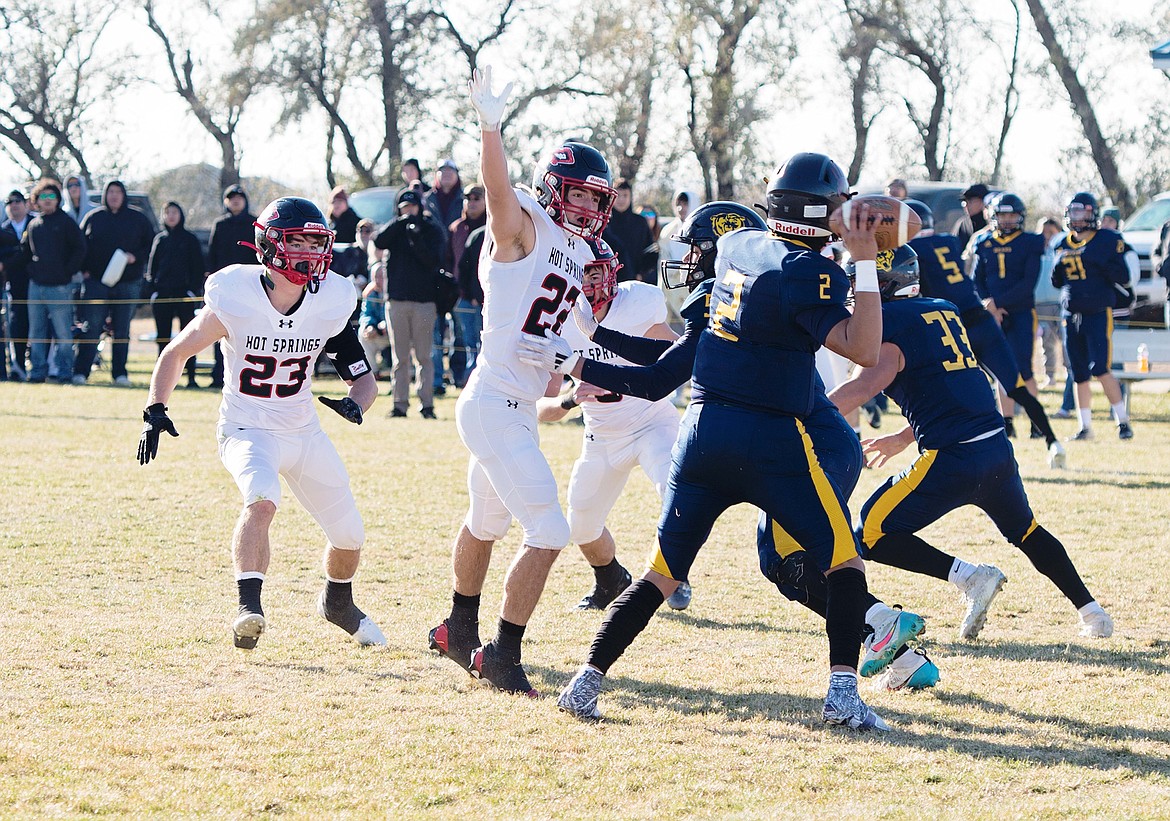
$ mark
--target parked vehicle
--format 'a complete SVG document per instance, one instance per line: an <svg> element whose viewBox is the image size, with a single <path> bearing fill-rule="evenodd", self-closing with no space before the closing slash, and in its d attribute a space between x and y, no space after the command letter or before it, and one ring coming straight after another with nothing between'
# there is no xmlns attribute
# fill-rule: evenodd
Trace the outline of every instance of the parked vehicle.
<svg viewBox="0 0 1170 821"><path fill-rule="evenodd" d="M1122 234L1138 254L1141 270L1141 278L1136 289L1137 300L1134 310L1134 320L1149 322L1159 322L1170 327L1170 302L1168 298L1170 287L1165 279L1152 273L1151 253L1159 237L1161 228L1170 218L1170 192L1164 192L1157 195L1122 222Z"/></svg>
<svg viewBox="0 0 1170 821"><path fill-rule="evenodd" d="M363 189L349 194L349 205L360 217L371 219L379 226L383 226L397 216L396 205L396 198L400 188L387 186Z"/></svg>

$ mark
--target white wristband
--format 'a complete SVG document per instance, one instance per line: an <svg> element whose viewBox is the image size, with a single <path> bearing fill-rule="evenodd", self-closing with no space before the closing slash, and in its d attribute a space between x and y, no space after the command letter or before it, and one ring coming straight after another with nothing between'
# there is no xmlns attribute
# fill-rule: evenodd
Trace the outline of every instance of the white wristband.
<svg viewBox="0 0 1170 821"><path fill-rule="evenodd" d="M854 264L854 283L853 288L855 293L867 292L872 293L879 293L879 287L875 260L857 260Z"/></svg>

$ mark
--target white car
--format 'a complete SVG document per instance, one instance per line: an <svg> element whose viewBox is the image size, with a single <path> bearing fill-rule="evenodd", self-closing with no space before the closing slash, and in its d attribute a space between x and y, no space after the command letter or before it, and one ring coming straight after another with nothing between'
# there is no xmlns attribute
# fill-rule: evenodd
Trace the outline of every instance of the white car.
<svg viewBox="0 0 1170 821"><path fill-rule="evenodd" d="M1157 195L1134 213L1122 223L1122 234L1138 255L1141 268L1141 278L1136 289L1137 299L1134 313L1140 312L1149 320L1161 319L1164 324L1170 325L1170 304L1167 299L1168 285L1166 279L1153 274L1151 268L1151 253L1159 238L1161 228L1170 218L1170 192L1164 192Z"/></svg>

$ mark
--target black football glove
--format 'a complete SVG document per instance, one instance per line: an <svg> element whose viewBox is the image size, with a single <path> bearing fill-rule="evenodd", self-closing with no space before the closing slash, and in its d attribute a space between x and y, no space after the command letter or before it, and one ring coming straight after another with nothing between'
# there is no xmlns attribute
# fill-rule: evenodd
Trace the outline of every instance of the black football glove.
<svg viewBox="0 0 1170 821"><path fill-rule="evenodd" d="M175 437L180 436L167 414L167 408L161 403L156 403L146 408L143 413L144 424L140 438L138 449L138 460L141 465L146 465L157 456L160 434L164 431Z"/></svg>
<svg viewBox="0 0 1170 821"><path fill-rule="evenodd" d="M338 400L323 396L319 396L319 401L337 413L348 421L361 426L363 420L363 413L361 408L353 399L348 396Z"/></svg>

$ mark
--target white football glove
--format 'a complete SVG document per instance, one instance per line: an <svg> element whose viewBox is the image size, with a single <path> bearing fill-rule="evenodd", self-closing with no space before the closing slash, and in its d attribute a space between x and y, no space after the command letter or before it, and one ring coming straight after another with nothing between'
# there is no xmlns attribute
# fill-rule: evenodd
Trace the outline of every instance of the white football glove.
<svg viewBox="0 0 1170 821"><path fill-rule="evenodd" d="M522 333L517 355L521 362L552 372L569 375L582 357L572 349L567 342L557 335L546 337Z"/></svg>
<svg viewBox="0 0 1170 821"><path fill-rule="evenodd" d="M574 320L580 331L591 341L599 325L594 315L592 307L587 298L582 293L574 303L573 310L573 314Z"/></svg>
<svg viewBox="0 0 1170 821"><path fill-rule="evenodd" d="M509 82L502 90L499 95L494 95L491 90L491 65L485 65L482 71L476 69L473 73L473 77L469 82L470 100L477 112L482 131L498 131L502 117L505 104L513 88L513 83Z"/></svg>

